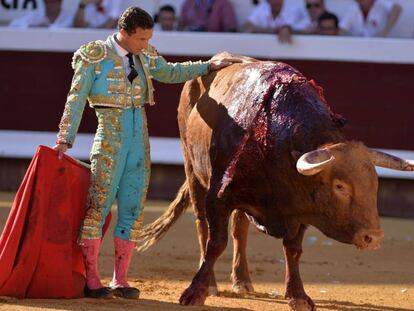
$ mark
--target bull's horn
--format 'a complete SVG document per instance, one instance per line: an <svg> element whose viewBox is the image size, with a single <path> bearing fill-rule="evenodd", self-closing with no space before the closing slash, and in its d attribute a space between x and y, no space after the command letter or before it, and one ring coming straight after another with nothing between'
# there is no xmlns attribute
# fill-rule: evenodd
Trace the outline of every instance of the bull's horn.
<svg viewBox="0 0 414 311"><path fill-rule="evenodd" d="M370 149L369 151L372 163L377 166L378 166L391 169L405 171L413 171L414 169L414 160L407 160L382 152L375 150Z"/></svg>
<svg viewBox="0 0 414 311"><path fill-rule="evenodd" d="M318 173L324 169L331 161L335 159L326 149L320 149L311 151L302 155L297 161L296 167L299 173L303 175L308 176L314 175Z"/></svg>

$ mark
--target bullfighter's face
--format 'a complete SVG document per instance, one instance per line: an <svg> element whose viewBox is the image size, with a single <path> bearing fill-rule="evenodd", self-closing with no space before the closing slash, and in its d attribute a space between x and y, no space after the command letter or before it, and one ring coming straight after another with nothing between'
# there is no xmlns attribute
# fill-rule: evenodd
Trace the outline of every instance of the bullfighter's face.
<svg viewBox="0 0 414 311"><path fill-rule="evenodd" d="M122 43L124 48L129 52L135 55L141 52L142 49L148 49L149 41L153 35L153 28L149 29L145 29L137 27L134 33L128 33L126 30L122 29L119 32L120 35L118 39Z"/></svg>

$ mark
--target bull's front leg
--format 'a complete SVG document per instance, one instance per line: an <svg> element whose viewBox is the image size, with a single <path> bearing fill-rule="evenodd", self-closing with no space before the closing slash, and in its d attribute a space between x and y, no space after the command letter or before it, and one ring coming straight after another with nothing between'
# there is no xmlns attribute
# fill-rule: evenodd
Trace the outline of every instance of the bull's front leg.
<svg viewBox="0 0 414 311"><path fill-rule="evenodd" d="M208 294L208 289L215 262L225 249L227 245L228 237L228 225L231 212L228 206L224 203L223 199L218 199L213 191L209 191L207 195L206 202L207 219L209 224L209 238L207 242L207 247L203 263L193 279L191 284L183 293L180 298L180 304L185 305L203 305Z"/></svg>
<svg viewBox="0 0 414 311"><path fill-rule="evenodd" d="M248 266L246 251L249 222L244 212L237 210L232 214L231 221L231 229L233 240L233 261L231 278L233 285L232 291L239 294L243 294L254 291L250 277Z"/></svg>
<svg viewBox="0 0 414 311"><path fill-rule="evenodd" d="M307 310L315 311L316 309L315 305L311 298L306 293L304 289L299 270L299 262L302 252L302 243L306 226L301 225L297 235L293 239L285 238L283 240L284 251L286 263L286 270L285 283L286 287L285 298L289 299L289 306L296 311L309 311Z"/></svg>

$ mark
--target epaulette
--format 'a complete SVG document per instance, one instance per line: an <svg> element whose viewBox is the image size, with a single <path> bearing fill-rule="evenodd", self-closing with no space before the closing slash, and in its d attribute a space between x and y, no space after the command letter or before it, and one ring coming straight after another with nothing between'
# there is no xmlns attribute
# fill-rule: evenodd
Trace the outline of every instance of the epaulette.
<svg viewBox="0 0 414 311"><path fill-rule="evenodd" d="M144 55L152 59L155 59L159 57L158 50L157 52L156 48L150 45L148 45L148 49L143 49L142 52Z"/></svg>
<svg viewBox="0 0 414 311"><path fill-rule="evenodd" d="M88 63L98 63L104 59L107 55L107 48L103 40L96 40L98 41L93 41L83 45L74 53L72 61L72 66L74 69L78 58L79 57L84 61Z"/></svg>

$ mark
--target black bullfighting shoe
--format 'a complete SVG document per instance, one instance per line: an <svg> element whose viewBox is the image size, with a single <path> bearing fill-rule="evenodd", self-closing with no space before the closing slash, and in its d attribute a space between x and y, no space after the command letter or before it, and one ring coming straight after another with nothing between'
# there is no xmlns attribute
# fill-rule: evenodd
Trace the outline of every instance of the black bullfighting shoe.
<svg viewBox="0 0 414 311"><path fill-rule="evenodd" d="M140 292L137 288L131 287L116 287L111 289L114 296L129 299L138 299L140 294Z"/></svg>
<svg viewBox="0 0 414 311"><path fill-rule="evenodd" d="M106 299L113 298L113 294L111 289L108 287L104 287L96 289L90 289L86 286L85 285L84 293L85 297L94 298L101 298Z"/></svg>

